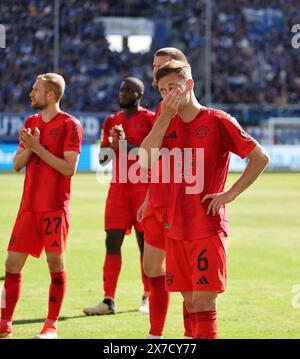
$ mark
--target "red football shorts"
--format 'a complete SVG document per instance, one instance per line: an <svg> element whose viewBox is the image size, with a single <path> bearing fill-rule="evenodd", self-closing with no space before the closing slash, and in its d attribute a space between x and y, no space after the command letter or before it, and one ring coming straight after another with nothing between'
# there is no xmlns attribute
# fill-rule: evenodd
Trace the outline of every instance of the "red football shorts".
<svg viewBox="0 0 300 359"><path fill-rule="evenodd" d="M227 277L226 264L228 242L228 238L221 234L217 234L203 239L191 241L187 240L174 240L166 237L166 287L167 291L174 292L213 291L221 293L225 290Z"/></svg>
<svg viewBox="0 0 300 359"><path fill-rule="evenodd" d="M165 250L165 231L164 227L163 222L164 207L153 208L151 205L149 205L146 212L145 217L143 220L144 234L144 240L150 245L160 249Z"/></svg>
<svg viewBox="0 0 300 359"><path fill-rule="evenodd" d="M137 221L137 212L140 207L144 201L146 194L146 190L138 190L136 191L123 189L122 193L117 187L111 186L109 190L108 196L106 201L105 214L105 230L116 229L126 229L128 234L133 226L137 232L143 232L143 225Z"/></svg>
<svg viewBox="0 0 300 359"><path fill-rule="evenodd" d="M35 257L39 258L44 248L46 252L64 252L66 248L66 243L69 227L69 214L63 209L51 212L35 213L33 212L20 210L19 212L13 229L8 247L8 251L11 251L27 253Z"/></svg>

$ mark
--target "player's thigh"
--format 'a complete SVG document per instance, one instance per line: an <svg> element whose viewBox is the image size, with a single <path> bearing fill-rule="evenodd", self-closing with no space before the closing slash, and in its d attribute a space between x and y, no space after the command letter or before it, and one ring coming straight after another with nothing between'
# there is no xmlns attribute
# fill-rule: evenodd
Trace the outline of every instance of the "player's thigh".
<svg viewBox="0 0 300 359"><path fill-rule="evenodd" d="M8 251L8 253L5 265L6 269L7 272L12 273L17 273L21 272L25 264L28 254L26 253L10 251Z"/></svg>
<svg viewBox="0 0 300 359"><path fill-rule="evenodd" d="M128 196L125 184L111 184L108 193L105 206L105 230L118 229L126 229L130 230L132 225L130 208L130 204L128 200Z"/></svg>
<svg viewBox="0 0 300 359"><path fill-rule="evenodd" d="M129 206L123 207L117 206L112 203L107 201L105 209L105 231L117 229L124 230L122 229L128 230L130 231L132 224L131 214Z"/></svg>
<svg viewBox="0 0 300 359"><path fill-rule="evenodd" d="M143 223L144 231L144 241L148 243L150 245L154 247L158 248L162 250L165 250L165 232L163 223L158 219L158 216L156 211L152 209L148 211L147 215L144 219L142 223Z"/></svg>
<svg viewBox="0 0 300 359"><path fill-rule="evenodd" d="M37 258L39 258L43 250L43 242L40 231L39 227L36 220L36 214L30 211L26 211L20 210L18 214L13 228L8 246L8 251L11 252L24 253L29 254Z"/></svg>
<svg viewBox="0 0 300 359"><path fill-rule="evenodd" d="M166 287L167 291L174 292L193 292L193 284L191 278L191 262L186 249L186 241L176 240L166 237Z"/></svg>
<svg viewBox="0 0 300 359"><path fill-rule="evenodd" d="M200 240L190 241L186 241L185 247L188 260L189 259L191 271L190 272L191 280L193 285L192 292L212 292L223 293L226 287L227 276L226 251L222 242L220 233Z"/></svg>
<svg viewBox="0 0 300 359"><path fill-rule="evenodd" d="M165 251L162 249L151 245L146 242L144 242L144 249L143 264L144 270L147 276L149 277L153 277L160 276L165 274Z"/></svg>

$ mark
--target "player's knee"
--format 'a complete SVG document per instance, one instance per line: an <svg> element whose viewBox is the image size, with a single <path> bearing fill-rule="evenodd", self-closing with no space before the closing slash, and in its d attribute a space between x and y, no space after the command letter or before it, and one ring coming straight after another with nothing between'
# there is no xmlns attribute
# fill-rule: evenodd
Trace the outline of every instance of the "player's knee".
<svg viewBox="0 0 300 359"><path fill-rule="evenodd" d="M144 257L143 260L143 268L146 275L146 276L151 278L164 275L165 273L164 263L155 263L155 261L154 261L150 259L150 260Z"/></svg>
<svg viewBox="0 0 300 359"><path fill-rule="evenodd" d="M155 275L153 265L148 261L143 260L143 268L146 276L149 277L154 277Z"/></svg>
<svg viewBox="0 0 300 359"><path fill-rule="evenodd" d="M47 257L47 261L49 269L52 272L59 272L64 270L64 261L62 257L58 256L56 257Z"/></svg>
<svg viewBox="0 0 300 359"><path fill-rule="evenodd" d="M216 298L213 296L208 296L204 295L206 296L198 296L192 299L192 304L194 313L195 312L201 312L215 310L216 304Z"/></svg>
<svg viewBox="0 0 300 359"><path fill-rule="evenodd" d="M16 273L20 272L20 264L15 260L11 258L7 258L5 264L5 266L6 272L11 273Z"/></svg>
<svg viewBox="0 0 300 359"><path fill-rule="evenodd" d="M187 311L191 313L192 312L194 311L193 304L193 303L192 299L189 299L185 298L184 301L185 306Z"/></svg>

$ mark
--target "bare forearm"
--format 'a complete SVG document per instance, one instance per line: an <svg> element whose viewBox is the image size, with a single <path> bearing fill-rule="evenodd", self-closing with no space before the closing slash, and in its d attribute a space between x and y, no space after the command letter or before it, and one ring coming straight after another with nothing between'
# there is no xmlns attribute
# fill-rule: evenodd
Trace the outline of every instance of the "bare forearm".
<svg viewBox="0 0 300 359"><path fill-rule="evenodd" d="M162 120L159 118L155 123L151 131L143 141L140 146L139 153L139 162L140 166L144 168L148 168L158 159L159 155L159 150L162 144L165 133L169 125L170 121L168 120Z"/></svg>
<svg viewBox="0 0 300 359"><path fill-rule="evenodd" d="M269 158L267 154L263 152L260 156L249 160L249 162L243 173L239 179L235 182L228 192L230 192L233 196L235 198L244 191L252 184L255 182L255 181L263 171L269 162Z"/></svg>
<svg viewBox="0 0 300 359"><path fill-rule="evenodd" d="M74 175L76 171L76 167L72 166L69 162L64 159L58 157L53 154L47 150L42 146L39 146L35 151L36 154L45 162L51 167L53 168L65 176L70 177Z"/></svg>
<svg viewBox="0 0 300 359"><path fill-rule="evenodd" d="M26 149L20 153L15 155L13 162L14 164L14 169L18 172L23 168L26 166L30 159L32 153L30 150Z"/></svg>
<svg viewBox="0 0 300 359"><path fill-rule="evenodd" d="M149 198L149 189L148 187L145 198L143 203L147 206L148 206Z"/></svg>

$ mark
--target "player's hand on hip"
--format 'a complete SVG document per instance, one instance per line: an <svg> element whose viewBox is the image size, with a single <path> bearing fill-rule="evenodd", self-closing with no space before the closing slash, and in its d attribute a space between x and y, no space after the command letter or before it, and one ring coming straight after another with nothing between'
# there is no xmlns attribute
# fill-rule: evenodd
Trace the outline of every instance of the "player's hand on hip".
<svg viewBox="0 0 300 359"><path fill-rule="evenodd" d="M211 199L211 200L208 206L206 214L208 215L212 215L214 216L219 214L220 210L220 208L226 204L227 203L229 203L233 201L235 197L228 191L226 192L211 194L206 194L203 198L201 202L203 204L206 200Z"/></svg>

